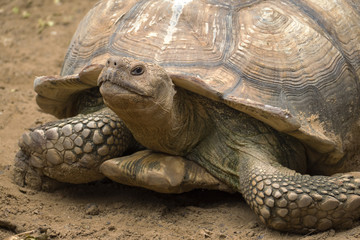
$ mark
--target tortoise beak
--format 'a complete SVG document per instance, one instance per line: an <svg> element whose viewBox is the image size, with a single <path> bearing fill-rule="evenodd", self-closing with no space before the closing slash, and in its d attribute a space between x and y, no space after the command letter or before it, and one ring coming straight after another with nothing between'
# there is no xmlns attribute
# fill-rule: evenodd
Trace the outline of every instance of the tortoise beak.
<svg viewBox="0 0 360 240"><path fill-rule="evenodd" d="M108 68L109 67L104 67L102 71L99 76L97 84L100 88L102 84L107 81L112 81L110 80L114 77L113 74L114 76L114 72L113 70Z"/></svg>

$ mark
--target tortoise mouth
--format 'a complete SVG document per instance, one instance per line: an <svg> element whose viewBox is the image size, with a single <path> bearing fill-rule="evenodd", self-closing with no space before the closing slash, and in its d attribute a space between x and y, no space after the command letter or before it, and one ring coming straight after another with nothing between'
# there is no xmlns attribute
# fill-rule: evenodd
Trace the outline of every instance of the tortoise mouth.
<svg viewBox="0 0 360 240"><path fill-rule="evenodd" d="M151 97L148 94L133 84L129 83L129 82L122 79L116 71L112 71L109 69L104 69L103 73L100 76L98 82L98 86L104 90L109 89L113 90L110 92L115 92L118 94L134 95L138 95L144 97Z"/></svg>
<svg viewBox="0 0 360 240"><path fill-rule="evenodd" d="M129 95L130 94L135 95L146 96L135 88L133 88L124 84L115 83L109 80L104 80L106 81L102 81L99 85L100 88L104 90L105 89L110 88L113 90L117 90L115 91L119 94L125 94Z"/></svg>

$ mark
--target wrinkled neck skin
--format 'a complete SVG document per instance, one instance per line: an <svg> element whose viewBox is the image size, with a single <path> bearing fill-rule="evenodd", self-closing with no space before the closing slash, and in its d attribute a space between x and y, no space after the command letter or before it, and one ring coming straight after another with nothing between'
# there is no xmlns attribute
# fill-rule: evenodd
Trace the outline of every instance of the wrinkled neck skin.
<svg viewBox="0 0 360 240"><path fill-rule="evenodd" d="M132 133L136 140L146 147L155 151L164 152L170 154L183 156L193 148L206 134L206 128L208 117L205 110L197 101L193 101L189 95L190 93L180 88L174 88L172 94L169 89L169 96L162 99L152 98L145 99L140 103L124 102L120 105L124 107L114 106L104 101L125 123Z"/></svg>

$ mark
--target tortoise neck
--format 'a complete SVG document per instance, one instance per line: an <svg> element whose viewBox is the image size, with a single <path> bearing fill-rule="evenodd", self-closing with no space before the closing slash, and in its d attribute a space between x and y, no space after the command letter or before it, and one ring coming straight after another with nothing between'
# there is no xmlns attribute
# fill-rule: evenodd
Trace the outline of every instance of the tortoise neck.
<svg viewBox="0 0 360 240"><path fill-rule="evenodd" d="M171 98L171 103L167 103L163 105L155 104L149 107L138 116L139 120L134 121L134 117L127 118L126 116L122 117L126 124L133 134L136 140L146 147L155 151L165 152L174 155L184 155L194 147L200 140L204 136L206 125L207 114L201 105L193 98L193 94L177 87L175 95Z"/></svg>

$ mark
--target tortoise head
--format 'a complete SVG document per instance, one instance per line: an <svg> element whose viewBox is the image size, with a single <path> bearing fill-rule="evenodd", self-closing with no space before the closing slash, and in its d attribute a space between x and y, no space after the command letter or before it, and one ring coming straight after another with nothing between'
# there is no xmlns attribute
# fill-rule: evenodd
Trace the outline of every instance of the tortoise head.
<svg viewBox="0 0 360 240"><path fill-rule="evenodd" d="M98 79L98 84L105 103L119 116L126 122L131 122L138 125L148 124L152 126L163 121L169 121L167 116L171 111L175 89L171 79L163 68L155 64L142 62L134 59L118 57L111 57L107 62Z"/></svg>
<svg viewBox="0 0 360 240"><path fill-rule="evenodd" d="M149 63L145 63L134 59L117 57L108 58L106 65L99 76L98 83L102 95L106 104L111 108L119 115L123 115L123 112L138 112L143 115L145 111L152 110L159 108L167 112L171 104L175 91L172 81L164 69L157 65Z"/></svg>
<svg viewBox="0 0 360 240"><path fill-rule="evenodd" d="M146 63L133 59L116 57L108 60L98 80L98 84L105 103L123 120L132 133L136 140L146 147L153 150L177 155L188 150L191 146L195 145L201 136L203 131L200 131L206 124L193 120L198 118L190 117L198 112L195 108L191 107L193 103L192 99L188 99L183 89L176 88L166 70L160 66L150 63Z"/></svg>

